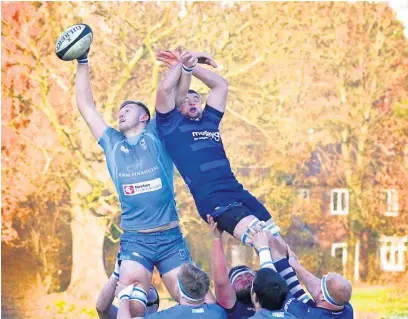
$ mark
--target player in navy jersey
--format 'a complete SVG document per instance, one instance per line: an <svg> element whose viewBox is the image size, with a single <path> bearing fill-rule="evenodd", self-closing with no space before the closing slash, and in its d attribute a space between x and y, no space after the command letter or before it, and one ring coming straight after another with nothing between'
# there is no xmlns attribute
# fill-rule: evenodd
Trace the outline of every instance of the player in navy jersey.
<svg viewBox="0 0 408 319"><path fill-rule="evenodd" d="M252 235L253 242L258 246L266 247L261 253L269 256L269 261L273 260L274 266L279 274L286 280L291 296L285 302L283 306L284 310L292 314L299 319L353 319L353 308L349 302L351 298L352 290L351 284L343 277L339 274L329 273L321 279L317 278L301 266L296 256L287 245L284 246L274 238L269 236L261 231L255 231ZM302 287L297 276L298 276L313 298L311 300ZM289 259L285 258L289 253ZM272 248L267 247L268 244Z"/></svg>
<svg viewBox="0 0 408 319"><path fill-rule="evenodd" d="M216 304L205 304L205 297L209 291L210 283L210 279L206 273L191 263L187 263L181 266L177 279L177 284L176 286L180 295L179 304L171 308L147 316L147 318L154 319L164 318L169 319L173 318L194 319L227 319L225 310ZM118 295L120 302L118 315L118 319L127 319L131 318L129 310L129 300L131 291L135 288L133 284L121 290Z"/></svg>
<svg viewBox="0 0 408 319"><path fill-rule="evenodd" d="M119 258L121 262L119 281L127 286L137 280L139 284L130 297L132 314L137 316L143 315L147 300L147 292L151 285L153 266L157 267L167 288L174 298L178 299L178 291L175 287L179 265L191 259L180 230L177 211L174 199L173 172L173 164L165 149L157 132L155 119L150 120L150 113L146 105L139 101L129 100L124 102L120 107L118 119L119 130L109 127L95 107L89 75L88 59L82 57L78 64L76 75L77 106L93 135L105 152L108 169L117 191L121 206L121 227L123 231L120 241L120 247ZM161 104L165 101L173 99L172 104L176 97L162 89L157 96L157 102ZM187 52L182 58L183 63L188 66L192 66L196 60ZM162 82L167 84L171 71ZM184 96L188 89L188 84Z"/></svg>
<svg viewBox="0 0 408 319"><path fill-rule="evenodd" d="M275 224L266 208L239 183L233 173L222 142L219 126L224 114L228 92L228 85L225 79L214 72L197 65L192 68L183 67L180 80L194 76L211 89L203 111L201 96L195 91L189 90L184 103L179 107L172 103L156 104L158 132L163 139L168 152L190 190L194 198L200 216L206 221L208 214L215 219L221 229L227 232L245 244L249 244L249 235L252 228L259 224L274 235L278 235L280 229ZM158 59L175 71L179 62L179 56L173 52L166 51L159 53ZM212 59L204 54L194 53L200 63L214 64Z"/></svg>
<svg viewBox="0 0 408 319"><path fill-rule="evenodd" d="M254 315L255 309L251 299L251 291L252 283L255 277L254 271L245 265L236 266L227 271L225 255L224 253L222 239L222 231L218 229L216 224L211 216L208 216L208 223L213 235L213 239L211 253L211 266L214 283L216 300L219 305L226 309L229 319L245 319Z"/></svg>
<svg viewBox="0 0 408 319"><path fill-rule="evenodd" d="M255 306L256 312L254 316L250 317L255 319L268 318L280 318L295 319L298 318L283 309L284 302L288 294L288 287L284 279L272 269L268 268L263 268L257 271L251 290L251 295L252 301Z"/></svg>

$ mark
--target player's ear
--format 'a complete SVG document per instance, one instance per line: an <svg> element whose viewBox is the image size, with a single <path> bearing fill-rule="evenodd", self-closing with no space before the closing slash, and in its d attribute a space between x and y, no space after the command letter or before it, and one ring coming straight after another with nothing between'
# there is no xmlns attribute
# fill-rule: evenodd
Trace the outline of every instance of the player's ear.
<svg viewBox="0 0 408 319"><path fill-rule="evenodd" d="M148 122L149 120L149 116L146 114L142 114L140 118L140 122Z"/></svg>

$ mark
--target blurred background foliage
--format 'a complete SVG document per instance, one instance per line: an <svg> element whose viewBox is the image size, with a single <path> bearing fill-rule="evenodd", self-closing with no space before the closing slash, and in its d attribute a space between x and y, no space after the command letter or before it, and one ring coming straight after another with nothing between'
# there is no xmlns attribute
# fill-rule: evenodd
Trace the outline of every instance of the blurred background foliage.
<svg viewBox="0 0 408 319"><path fill-rule="evenodd" d="M65 292L74 298L70 307L62 300L54 304L55 313L77 312L84 316L94 316L93 301L111 271L118 247L120 211L113 184L110 180L102 151L93 138L76 108L74 81L76 63L59 61L55 54L55 41L68 25L84 22L93 27L94 39L90 54L91 78L96 105L110 125L116 126L118 106L124 99L133 98L146 101L153 112L157 84L164 71L154 58L157 51L181 46L189 50L210 52L220 66L216 71L228 80L230 90L227 109L221 129L226 150L238 179L264 203L281 227L286 237L307 267L318 275L331 271L344 272L351 280L355 279L355 260L349 257L345 270L337 258L331 256L329 241L334 240L340 228L349 247L349 256L354 256L357 242L361 250L358 271L362 285L406 282L406 273L381 274L378 263L378 238L382 235L407 235L408 101L408 43L403 34L403 27L386 3L280 2L11 2L2 4L2 291L15 297L3 301L2 309L12 317L30 317L29 312L42 295ZM210 271L209 254L211 239L207 225L199 218L191 196L178 174L176 180L176 196L182 227L194 259L205 271ZM331 188L347 188L350 193L349 215L332 217L327 212L327 195ZM225 237L229 263L244 262L257 268L257 260L252 251ZM386 188L398 189L400 213L396 218L385 218L380 208L384 199L378 194ZM309 189L312 195L309 202L299 201L298 189ZM201 83L195 80L192 87L205 96L209 90ZM74 303L84 299L88 308L76 309ZM162 288L160 278L156 275L153 282ZM35 291L34 296L27 297L28 291Z"/></svg>

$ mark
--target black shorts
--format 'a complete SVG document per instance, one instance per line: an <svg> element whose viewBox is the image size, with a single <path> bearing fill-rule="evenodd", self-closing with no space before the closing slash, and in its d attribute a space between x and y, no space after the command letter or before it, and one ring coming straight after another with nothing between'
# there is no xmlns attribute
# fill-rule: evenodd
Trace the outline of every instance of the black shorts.
<svg viewBox="0 0 408 319"><path fill-rule="evenodd" d="M237 224L244 218L248 216L252 215L256 217L261 221L268 221L271 217L270 213L267 210L255 197L251 196L251 197L241 202L242 205L239 206L233 205L228 209L220 215L214 218L215 222L217 222L217 226L221 229L227 232L232 235Z"/></svg>

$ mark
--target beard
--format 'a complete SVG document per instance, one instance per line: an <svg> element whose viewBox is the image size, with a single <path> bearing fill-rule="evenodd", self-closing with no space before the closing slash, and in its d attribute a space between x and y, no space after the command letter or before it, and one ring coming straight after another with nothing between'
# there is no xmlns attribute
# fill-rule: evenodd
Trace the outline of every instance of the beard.
<svg viewBox="0 0 408 319"><path fill-rule="evenodd" d="M251 294L251 286L248 287L243 289L237 292L236 293L237 300L238 300L244 304L251 305L252 305Z"/></svg>

